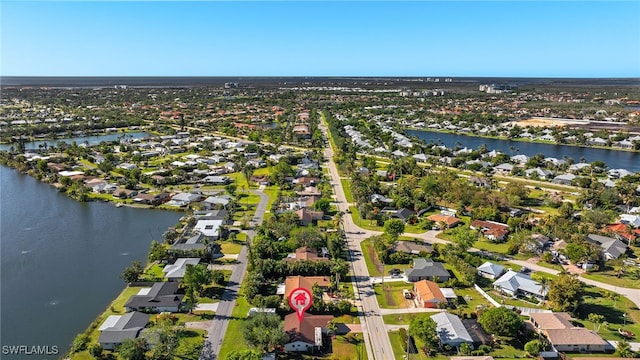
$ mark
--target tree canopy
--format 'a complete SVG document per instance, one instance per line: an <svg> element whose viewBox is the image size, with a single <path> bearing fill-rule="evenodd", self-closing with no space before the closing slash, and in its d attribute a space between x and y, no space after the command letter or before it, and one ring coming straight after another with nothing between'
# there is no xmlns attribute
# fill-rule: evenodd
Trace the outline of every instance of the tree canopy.
<svg viewBox="0 0 640 360"><path fill-rule="evenodd" d="M485 310L479 317L478 321L487 332L491 334L495 334L501 336L506 336L511 337L515 336L522 325L523 321L516 312L506 307L495 307Z"/></svg>

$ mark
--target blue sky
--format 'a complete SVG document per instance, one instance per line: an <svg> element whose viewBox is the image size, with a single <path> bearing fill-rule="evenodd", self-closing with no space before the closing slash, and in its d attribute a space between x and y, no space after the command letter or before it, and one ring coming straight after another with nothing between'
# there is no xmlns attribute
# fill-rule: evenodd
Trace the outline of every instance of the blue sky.
<svg viewBox="0 0 640 360"><path fill-rule="evenodd" d="M416 76L512 76L535 77L640 77L640 2L550 1L517 2L513 1L484 2L480 1L342 2L280 1L240 2L212 1L181 2L155 1L132 2L54 1L2 1L0 5L1 19L0 72L6 76Z"/></svg>

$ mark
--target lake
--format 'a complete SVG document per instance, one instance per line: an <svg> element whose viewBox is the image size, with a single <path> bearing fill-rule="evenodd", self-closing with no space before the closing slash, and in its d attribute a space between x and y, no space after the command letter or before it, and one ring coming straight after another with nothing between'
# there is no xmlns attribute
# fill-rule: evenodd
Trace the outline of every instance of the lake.
<svg viewBox="0 0 640 360"><path fill-rule="evenodd" d="M55 146L60 142L64 142L71 145L74 141L77 144L87 143L89 145L96 145L103 141L113 141L121 139L124 136L131 139L137 139L149 137L150 135L145 132L128 132L126 133L114 133L91 136L84 136L69 138L64 138L45 140L39 140L25 143L25 149L30 150L38 150L40 145ZM7 151L14 145L11 144L0 144L0 150Z"/></svg>
<svg viewBox="0 0 640 360"><path fill-rule="evenodd" d="M583 157L586 162L601 161L608 165L608 169L617 169L621 168L636 172L640 172L640 153L634 152L605 149L573 146L518 141L499 139L476 137L450 133L445 133L415 130L406 130L407 134L418 138L427 143L432 142L436 144L440 143L451 148L455 147L458 143L463 147L476 149L485 144L489 150L499 150L507 154L512 155L523 154L529 156L534 156L538 154L543 154L547 157L553 157L561 159L566 156L579 163Z"/></svg>
<svg viewBox="0 0 640 360"><path fill-rule="evenodd" d="M145 261L152 239L160 240L163 231L177 223L183 213L157 210L121 208L105 203L79 203L56 191L53 187L6 167L0 166L0 275L1 313L0 324L2 345L57 346L61 354L21 356L0 355L1 359L56 359L66 352L76 334L84 331L97 315L101 313L126 285L118 276L133 260Z"/></svg>

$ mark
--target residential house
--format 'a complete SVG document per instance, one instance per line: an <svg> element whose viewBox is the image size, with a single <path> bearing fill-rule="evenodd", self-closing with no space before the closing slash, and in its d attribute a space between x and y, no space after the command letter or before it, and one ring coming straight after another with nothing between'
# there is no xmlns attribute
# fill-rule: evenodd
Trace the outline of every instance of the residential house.
<svg viewBox="0 0 640 360"><path fill-rule="evenodd" d="M531 168L533 169L529 169L525 170L525 175L528 177L536 177L540 179L546 180L550 178L553 174L551 171L539 168Z"/></svg>
<svg viewBox="0 0 640 360"><path fill-rule="evenodd" d="M187 237L180 237L170 248L168 252L184 256L185 253L193 254L197 256L203 251L210 253L214 257L219 257L223 256L219 252L220 249L218 245L211 244L206 236L199 232L197 232L191 236Z"/></svg>
<svg viewBox="0 0 640 360"><path fill-rule="evenodd" d="M509 175L512 173L514 166L511 164L507 163L503 163L494 167L494 171L498 174L505 175Z"/></svg>
<svg viewBox="0 0 640 360"><path fill-rule="evenodd" d="M553 178L552 181L554 183L564 185L571 185L573 181L578 177L572 174L562 174Z"/></svg>
<svg viewBox="0 0 640 360"><path fill-rule="evenodd" d="M624 214L620 215L620 223L631 226L634 228L640 228L640 215L628 214Z"/></svg>
<svg viewBox="0 0 640 360"><path fill-rule="evenodd" d="M487 189L491 188L491 182L490 180L486 178L482 178L475 176L469 176L469 181L477 187L487 188Z"/></svg>
<svg viewBox="0 0 640 360"><path fill-rule="evenodd" d="M116 189L112 194L113 197L123 199L134 198L139 193L135 190L127 189Z"/></svg>
<svg viewBox="0 0 640 360"><path fill-rule="evenodd" d="M487 261L483 264L477 268L478 274L486 278L492 279L494 280L498 278L503 274L505 270L504 266L497 264L492 263Z"/></svg>
<svg viewBox="0 0 640 360"><path fill-rule="evenodd" d="M328 323L334 319L334 315L319 315L305 314L300 322L295 312L285 316L284 323L284 330L289 336L289 340L285 345L285 352L307 352L313 350L317 350L323 347L325 340L329 340L327 333L327 329Z"/></svg>
<svg viewBox="0 0 640 360"><path fill-rule="evenodd" d="M587 163L577 163L569 166L568 170L571 172L577 172L587 168L591 167L591 165Z"/></svg>
<svg viewBox="0 0 640 360"><path fill-rule="evenodd" d="M389 215L390 218L394 218L399 219L405 222L414 214L414 212L406 208L396 209L387 208L383 208L382 211L383 212Z"/></svg>
<svg viewBox="0 0 640 360"><path fill-rule="evenodd" d="M402 252L404 253L418 255L422 253L430 253L434 250L431 244L425 243L420 244L420 243L409 241L396 241L393 247L393 251L398 252Z"/></svg>
<svg viewBox="0 0 640 360"><path fill-rule="evenodd" d="M182 192L184 193L179 193L174 195L168 203L167 201L167 205L177 207L183 207L188 205L193 202L197 202L202 199L202 195L198 194L190 193Z"/></svg>
<svg viewBox="0 0 640 360"><path fill-rule="evenodd" d="M215 240L221 237L221 228L224 224L224 220L220 219L199 219L194 226L194 230L199 232L208 238Z"/></svg>
<svg viewBox="0 0 640 360"><path fill-rule="evenodd" d="M630 229L628 225L619 223L617 224L611 224L606 226L606 230L615 234L617 238L623 241L626 241L626 243L630 244L636 240L640 235L640 229Z"/></svg>
<svg viewBox="0 0 640 360"><path fill-rule="evenodd" d="M211 209L218 205L223 207L226 208L232 198L230 195L223 195L221 196L210 196L206 198L206 199L202 201L203 208L207 209Z"/></svg>
<svg viewBox="0 0 640 360"><path fill-rule="evenodd" d="M439 282L444 282L450 279L451 276L442 263L433 261L433 260L425 258L417 258L413 260L413 268L407 271L406 273L408 281L414 282L422 280L435 280Z"/></svg>
<svg viewBox="0 0 640 360"><path fill-rule="evenodd" d="M307 186L301 191L297 191L296 194L300 196L320 196L322 195L318 188L317 188L313 186Z"/></svg>
<svg viewBox="0 0 640 360"><path fill-rule="evenodd" d="M441 344L442 345L448 345L454 348L457 348L464 343L467 343L472 346L473 340L471 336L460 319L457 316L447 312L442 312L430 317L436 322L436 331Z"/></svg>
<svg viewBox="0 0 640 360"><path fill-rule="evenodd" d="M225 185L230 183L233 181L227 176L219 176L211 175L205 177L200 181L201 183L217 185Z"/></svg>
<svg viewBox="0 0 640 360"><path fill-rule="evenodd" d="M125 304L125 308L129 311L165 312L177 312L181 309L183 295L177 294L178 288L178 282L155 282L151 288L142 288L139 293L130 297Z"/></svg>
<svg viewBox="0 0 640 360"><path fill-rule="evenodd" d="M99 328L100 334L97 342L106 350L113 350L119 345L126 340L132 340L138 337L149 322L149 315L141 312L134 311L121 315L110 315L102 324Z"/></svg>
<svg viewBox="0 0 640 360"><path fill-rule="evenodd" d="M583 327L576 327L571 322L571 315L565 312L558 313L530 313L530 320L539 333L547 337L550 344L555 351L564 352L606 352L609 346L607 342L601 338L598 334Z"/></svg>
<svg viewBox="0 0 640 360"><path fill-rule="evenodd" d="M142 194L138 194L132 199L136 203L157 206L168 200L170 195L164 192L157 194L147 194L149 193Z"/></svg>
<svg viewBox="0 0 640 360"><path fill-rule="evenodd" d="M605 259L607 260L618 259L621 255L625 254L629 247L621 241L613 238L599 235L595 234L588 234L586 240L591 243L595 244L601 247Z"/></svg>
<svg viewBox="0 0 640 360"><path fill-rule="evenodd" d="M288 276L285 280L285 284L284 299L288 299L291 292L297 288L304 288L312 292L314 284L317 284L321 289L325 290L329 288L330 284L330 278L327 276Z"/></svg>
<svg viewBox="0 0 640 360"><path fill-rule="evenodd" d="M414 288L413 290L419 305L426 308L438 308L439 303L447 303L447 300L439 287L435 282L427 280L422 280L414 283Z"/></svg>
<svg viewBox="0 0 640 360"><path fill-rule="evenodd" d="M429 216L428 215L427 219L432 221L435 222L438 227L440 227L440 224L444 224L446 229L452 228L460 224L461 220L457 217L439 214L433 214Z"/></svg>
<svg viewBox="0 0 640 360"><path fill-rule="evenodd" d="M318 211L312 210L305 208L295 211L298 216L301 225L306 226L313 223L314 221L321 220L324 214L322 211Z"/></svg>
<svg viewBox="0 0 640 360"><path fill-rule="evenodd" d="M295 253L289 254L286 259L290 261L306 260L307 261L328 261L329 259L325 257L318 256L318 250L308 247L301 247L296 249Z"/></svg>
<svg viewBox="0 0 640 360"><path fill-rule="evenodd" d="M385 197L384 195L378 194L374 194L370 196L370 201L375 204L376 203L389 204L393 202L393 199Z"/></svg>
<svg viewBox="0 0 640 360"><path fill-rule="evenodd" d="M474 220L470 225L470 229L479 229L483 235L491 240L496 241L500 241L505 240L509 232L508 225L501 223L492 221L482 220Z"/></svg>
<svg viewBox="0 0 640 360"><path fill-rule="evenodd" d="M181 281L186 271L188 265L198 265L200 261L200 258L179 258L171 265L166 265L162 271L165 275L168 281Z"/></svg>
<svg viewBox="0 0 640 360"><path fill-rule="evenodd" d="M508 271L492 284L494 288L504 294L514 297L522 296L529 297L534 297L543 301L546 297L548 292L548 288L535 281L528 275L508 269Z"/></svg>

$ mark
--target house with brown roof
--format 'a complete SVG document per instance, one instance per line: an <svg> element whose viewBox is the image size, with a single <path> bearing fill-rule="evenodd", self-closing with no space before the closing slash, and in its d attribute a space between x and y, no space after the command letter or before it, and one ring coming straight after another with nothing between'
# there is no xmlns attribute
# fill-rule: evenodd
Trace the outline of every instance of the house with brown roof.
<svg viewBox="0 0 640 360"><path fill-rule="evenodd" d="M312 210L305 208L295 211L298 216L301 225L305 226L310 224L314 222L314 221L321 220L324 214L322 211L318 211Z"/></svg>
<svg viewBox="0 0 640 360"><path fill-rule="evenodd" d="M285 286L284 299L288 299L291 292L297 288L304 288L312 292L314 284L317 284L321 289L325 290L329 288L330 284L330 280L329 276L301 276L288 276L285 280Z"/></svg>
<svg viewBox="0 0 640 360"><path fill-rule="evenodd" d="M558 313L530 313L530 321L538 331L540 333L547 337L551 345L556 351L573 352L605 352L609 344L594 332L582 327L576 327L571 322L571 315L565 312Z"/></svg>
<svg viewBox="0 0 640 360"><path fill-rule="evenodd" d="M306 352L309 350L322 348L326 341L330 341L330 337L326 335L328 323L334 319L334 315L316 315L306 314L300 322L296 313L292 313L285 316L284 323L284 331L289 336L289 340L285 345L285 351L290 352Z"/></svg>
<svg viewBox="0 0 640 360"><path fill-rule="evenodd" d="M437 308L439 303L446 303L447 301L440 288L435 282L427 280L422 280L414 283L414 293L418 302L422 307L429 308Z"/></svg>
<svg viewBox="0 0 640 360"><path fill-rule="evenodd" d="M460 219L456 217L439 214L433 214L427 217L427 219L435 222L439 227L440 225L441 224L445 224L446 228L452 228L460 224Z"/></svg>
<svg viewBox="0 0 640 360"><path fill-rule="evenodd" d="M325 257L319 256L317 250L310 247L301 247L296 249L295 253L290 254L285 260L294 261L302 260L313 261L329 261L329 259Z"/></svg>
<svg viewBox="0 0 640 360"><path fill-rule="evenodd" d="M470 225L470 229L479 229L483 235L491 240L497 241L501 241L505 239L509 232L508 225L492 221L480 220L474 220Z"/></svg>

